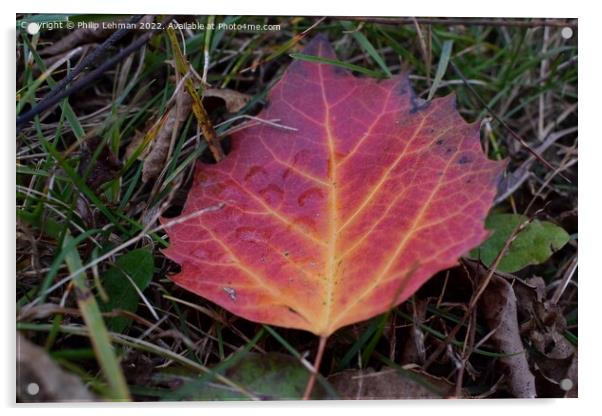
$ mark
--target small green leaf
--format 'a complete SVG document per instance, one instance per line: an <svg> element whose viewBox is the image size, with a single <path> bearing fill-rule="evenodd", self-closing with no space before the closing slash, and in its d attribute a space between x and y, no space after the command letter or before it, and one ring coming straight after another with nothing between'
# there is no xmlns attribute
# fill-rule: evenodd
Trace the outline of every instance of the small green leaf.
<svg viewBox="0 0 602 416"><path fill-rule="evenodd" d="M566 231L552 223L544 221L533 220L517 236L501 260L497 268L500 271L512 273L531 265L535 265L543 263L556 251L563 247L568 241L570 237ZM469 253L469 257L480 260L487 266L491 265L516 227L520 224L525 222L528 218L522 215L512 214L492 214L486 219L485 227L493 232L489 239Z"/></svg>
<svg viewBox="0 0 602 416"><path fill-rule="evenodd" d="M119 257L111 268L107 270L102 279L102 284L104 289L109 297L108 302L100 302L100 307L103 312L109 312L116 309L125 310L132 312L136 311L138 305L139 291L142 292L149 284L152 278L154 266L154 262L151 252L146 249L137 249ZM111 331L118 332L123 332L131 323L131 319L120 317L113 317L106 320L107 326Z"/></svg>
<svg viewBox="0 0 602 416"><path fill-rule="evenodd" d="M258 397L264 400L298 400L302 398L309 376L309 372L296 358L284 354L274 353L265 354L247 353L240 361L227 370L225 376L229 379L241 385ZM197 400L248 400L248 398L226 386L222 386L215 383L206 383L203 387L199 388L196 394L190 399ZM317 383L312 394L313 399L324 398L324 390Z"/></svg>

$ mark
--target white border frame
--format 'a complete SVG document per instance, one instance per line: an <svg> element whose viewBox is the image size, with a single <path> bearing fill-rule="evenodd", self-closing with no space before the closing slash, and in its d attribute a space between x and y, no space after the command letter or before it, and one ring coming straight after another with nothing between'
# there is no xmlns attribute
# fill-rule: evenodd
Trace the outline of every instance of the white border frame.
<svg viewBox="0 0 602 416"><path fill-rule="evenodd" d="M329 3L323 0L306 0L295 2L244 0L181 2L167 2L163 0L125 1L105 0L92 3L62 0L16 2L10 0L2 2L3 58L2 108L0 112L4 129L1 174L4 194L1 232L3 245L0 251L5 272L2 276L5 312L5 333L1 344L3 371L0 388L2 403L11 413L21 411L64 415L81 413L80 405L67 404L15 405L15 322L15 264L14 154L15 120L14 100L15 82L14 50L15 12L53 13L142 13L274 15L296 16L301 15L400 16L511 17L570 17L579 19L579 102L581 141L579 176L580 184L579 200L581 233L580 268L581 275L580 306L580 358L583 365L579 366L579 399L497 400L443 400L437 401L333 402L211 403L168 403L90 404L84 406L88 415L106 415L108 409L114 412L164 416L171 409L187 412L195 407L207 412L223 414L241 414L241 410L264 415L279 414L286 408L287 416L319 411L338 411L350 415L363 415L373 407L385 412L432 412L446 416L485 412L489 415L502 415L520 410L530 410L550 415L587 412L602 396L599 390L601 373L600 358L601 342L598 305L602 296L600 267L597 262L600 230L600 160L602 156L599 116L601 90L598 74L602 73L600 54L600 14L595 11L594 2L571 2L554 0L530 3L524 0L505 0L501 2L472 2L465 0L403 3L383 0L364 2Z"/></svg>

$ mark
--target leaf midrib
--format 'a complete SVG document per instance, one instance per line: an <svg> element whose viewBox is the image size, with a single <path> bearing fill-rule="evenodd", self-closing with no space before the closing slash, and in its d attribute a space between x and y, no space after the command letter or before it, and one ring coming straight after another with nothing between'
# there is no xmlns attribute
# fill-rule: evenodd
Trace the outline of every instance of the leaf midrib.
<svg viewBox="0 0 602 416"><path fill-rule="evenodd" d="M324 125L326 132L329 153L328 166L329 197L328 204L328 223L329 227L328 232L329 235L328 246L326 253L326 287L325 300L326 304L324 310L325 315L321 321L322 327L319 332L327 333L330 323L330 319L332 311L333 295L337 272L337 268L335 263L338 238L337 207L337 191L336 193L337 178L335 158L335 145L330 123L330 109L325 92L325 86L321 64L318 69L325 116Z"/></svg>

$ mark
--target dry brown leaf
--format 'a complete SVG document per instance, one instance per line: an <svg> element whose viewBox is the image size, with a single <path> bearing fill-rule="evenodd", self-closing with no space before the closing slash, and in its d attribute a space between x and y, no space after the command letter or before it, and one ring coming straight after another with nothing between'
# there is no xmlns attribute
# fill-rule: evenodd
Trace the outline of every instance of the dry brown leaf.
<svg viewBox="0 0 602 416"><path fill-rule="evenodd" d="M216 97L222 99L225 103L226 108L228 112L233 113L240 111L250 100L252 96L245 94L241 93L234 90L228 89L209 88L204 90L203 97Z"/></svg>
<svg viewBox="0 0 602 416"><path fill-rule="evenodd" d="M505 356L500 358L499 362L507 369L506 382L509 392L514 396L520 398L532 398L536 397L535 379L530 370L524 346L521 339L518 321L516 296L511 285L501 277L494 275L482 296L479 305L483 318L490 329L495 331L489 341L497 346L496 350Z"/></svg>
<svg viewBox="0 0 602 416"><path fill-rule="evenodd" d="M136 152L140 152L136 155L136 159L142 161L146 158L150 150L150 146L141 147L144 141L146 135L155 125L159 119L159 118L153 116L148 119L142 129L137 129L133 137L128 145L127 145L124 157L124 160L129 160Z"/></svg>
<svg viewBox="0 0 602 416"><path fill-rule="evenodd" d="M99 401L98 397L89 392L80 379L74 375L66 372L57 365L48 355L45 350L31 343L17 332L17 397L20 402L78 402Z"/></svg>
<svg viewBox="0 0 602 416"><path fill-rule="evenodd" d="M376 373L373 369L361 370L345 370L330 376L328 380L338 392L342 398L347 399L365 400L370 399L384 400L405 399L438 399L448 397L452 394L454 388L451 384L443 379L426 374L407 370L409 374L405 375L392 368L386 368Z"/></svg>
<svg viewBox="0 0 602 416"><path fill-rule="evenodd" d="M137 135L129 145L126 151L126 158L130 158L142 144L146 136L151 129L158 128L149 146L138 155L138 159L143 161L142 179L145 183L157 177L162 170L171 145L173 134L177 135L181 127L190 113L192 105L192 99L186 91L182 90L178 94L178 96L167 112L157 119L145 133Z"/></svg>
<svg viewBox="0 0 602 416"><path fill-rule="evenodd" d="M577 348L569 342L563 334L567 326L561 307L546 299L546 282L540 277L533 277L514 287L519 303L519 315L523 318L521 330L525 339L529 340L532 346L538 352L532 355L536 369L538 396L543 397L576 397L578 388L577 369Z"/></svg>

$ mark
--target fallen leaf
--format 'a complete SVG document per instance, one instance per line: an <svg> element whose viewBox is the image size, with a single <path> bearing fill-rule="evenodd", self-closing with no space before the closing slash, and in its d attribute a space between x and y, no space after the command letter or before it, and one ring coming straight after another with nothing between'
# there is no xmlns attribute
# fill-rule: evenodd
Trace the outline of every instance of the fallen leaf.
<svg viewBox="0 0 602 416"><path fill-rule="evenodd" d="M142 174L142 179L145 183L157 177L164 167L165 161L172 142L173 135L178 133L181 127L190 113L192 106L192 100L190 96L183 88L178 94L174 103L163 118L159 119L160 125L152 142L150 150L144 158Z"/></svg>
<svg viewBox="0 0 602 416"><path fill-rule="evenodd" d="M529 266L543 263L556 251L563 247L568 241L570 237L566 231L552 223L544 221L533 220L517 235L497 267L499 271L512 273ZM492 235L479 247L471 251L470 258L479 259L487 266L491 265L516 227L529 219L525 216L516 214L491 214L486 221L486 228L493 231Z"/></svg>
<svg viewBox="0 0 602 416"><path fill-rule="evenodd" d="M44 349L33 344L17 332L17 346L16 350L17 366L17 397L20 402L87 402L100 400L95 395L88 391L84 384L78 377L63 370L58 364L53 361Z"/></svg>
<svg viewBox="0 0 602 416"><path fill-rule="evenodd" d="M243 387L256 397L263 400L300 400L303 396L304 390L310 375L309 371L295 358L287 355L276 353L263 354L251 353L246 353L240 360L225 372L225 377ZM189 400L249 400L248 397L230 387L210 382L208 382L194 389L195 393L188 397ZM313 399L326 398L326 392L318 382L312 395ZM192 383L196 382L193 378ZM181 387L186 388L185 384Z"/></svg>
<svg viewBox="0 0 602 416"><path fill-rule="evenodd" d="M347 370L330 376L328 380L342 397L340 398L361 400L374 399L388 400L403 399L438 399L447 397L454 393L454 386L445 380L432 376L407 370L403 373L394 369L386 368L378 372L371 370Z"/></svg>
<svg viewBox="0 0 602 416"><path fill-rule="evenodd" d="M505 164L488 160L481 150L478 123L468 125L457 112L453 95L419 104L413 95L407 74L380 81L369 78L357 78L341 68L322 63L295 60L269 94L267 103L259 118L280 119L279 123L297 130L291 131L263 124L232 134L232 152L218 164L198 164L182 217L222 202L224 208L178 222L167 228L171 246L163 254L180 264L183 270L171 278L175 283L249 320L310 331L326 337L343 326L373 317L404 301L436 272L456 264L457 259L488 237L483 223L496 191L497 182ZM325 37L315 37L303 53L334 59L334 53Z"/></svg>
<svg viewBox="0 0 602 416"><path fill-rule="evenodd" d="M538 397L576 397L578 388L577 349L563 334L567 327L567 323L560 306L548 300L546 296L546 282L538 276L527 279L525 283L516 284L514 289L518 299L519 310L518 311L521 318L521 332L531 347L531 358L534 363L537 386Z"/></svg>
<svg viewBox="0 0 602 416"><path fill-rule="evenodd" d="M152 278L154 266L152 253L146 249L136 249L121 256L116 260L115 264L104 273L102 277L102 285L109 298L107 302L99 302L100 309L104 312L110 312L116 309L135 312L139 303L140 297L138 291L142 292L149 284ZM120 333L124 331L131 323L131 319L123 317L114 317L106 319L107 328L112 331Z"/></svg>
<svg viewBox="0 0 602 416"><path fill-rule="evenodd" d="M251 96L229 89L208 88L203 91L203 97L214 97L222 99L224 101L226 108L228 112L233 113L240 111L250 100Z"/></svg>
<svg viewBox="0 0 602 416"><path fill-rule="evenodd" d="M535 379L529 367L526 351L521 339L518 321L516 296L511 285L504 279L494 275L483 293L479 303L479 308L486 323L492 332L490 342L495 345L498 352L505 355L499 358L499 363L506 369L506 382L509 392L516 398L533 398L537 396L535 385Z"/></svg>
<svg viewBox="0 0 602 416"><path fill-rule="evenodd" d="M143 161L142 179L145 183L157 177L164 168L166 159L171 145L174 134L178 134L182 126L185 122L191 111L192 105L192 100L189 94L182 88L177 94L171 105L159 116L154 119L152 118L146 123L143 131L138 131L128 146L125 153L125 158L129 159L135 155L137 159Z"/></svg>
<svg viewBox="0 0 602 416"><path fill-rule="evenodd" d="M515 285L514 290L517 296L518 302L518 311L521 318L521 332L528 333L537 330L543 325L549 330L563 332L566 328L567 324L560 306L547 300L547 293L546 283L542 277L534 276L523 281L517 280L518 284Z"/></svg>

